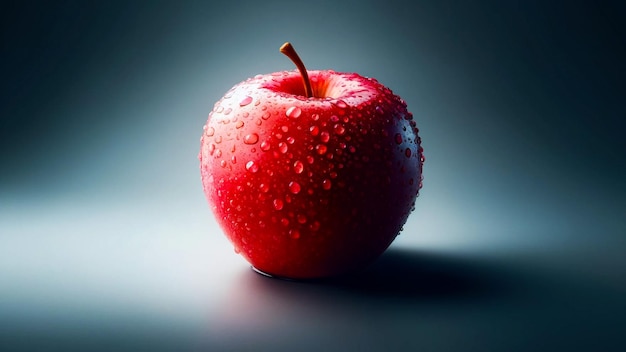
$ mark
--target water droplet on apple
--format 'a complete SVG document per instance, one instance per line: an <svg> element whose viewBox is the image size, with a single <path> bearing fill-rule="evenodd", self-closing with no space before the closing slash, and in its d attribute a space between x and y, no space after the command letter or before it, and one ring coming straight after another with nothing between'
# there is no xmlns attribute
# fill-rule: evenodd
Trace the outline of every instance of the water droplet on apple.
<svg viewBox="0 0 626 352"><path fill-rule="evenodd" d="M318 154L322 155L326 153L327 149L326 145L321 144L317 144L315 148Z"/></svg>
<svg viewBox="0 0 626 352"><path fill-rule="evenodd" d="M282 218L281 220L281 224L286 227L287 226L289 225L289 220L286 218Z"/></svg>
<svg viewBox="0 0 626 352"><path fill-rule="evenodd" d="M297 194L301 191L301 187L300 184L294 181L293 181L289 183L289 189L293 194Z"/></svg>
<svg viewBox="0 0 626 352"><path fill-rule="evenodd" d="M245 136L243 141L244 141L245 144L251 145L257 143L259 138L258 134L254 133L253 133Z"/></svg>
<svg viewBox="0 0 626 352"><path fill-rule="evenodd" d="M269 119L270 115L270 112L267 111L263 113L261 117L263 117L261 118L265 120Z"/></svg>
<svg viewBox="0 0 626 352"><path fill-rule="evenodd" d="M331 183L330 179L324 179L322 183L322 188L325 190L330 190L332 186L332 181Z"/></svg>
<svg viewBox="0 0 626 352"><path fill-rule="evenodd" d="M282 142L281 141L278 145L278 149L281 153L285 154L288 150L288 147L286 143Z"/></svg>
<svg viewBox="0 0 626 352"><path fill-rule="evenodd" d="M317 136L319 133L319 128L316 126L311 126L309 129L310 132L312 136Z"/></svg>
<svg viewBox="0 0 626 352"><path fill-rule="evenodd" d="M311 115L312 120L314 121L318 121L320 117L319 114L314 113L314 114Z"/></svg>
<svg viewBox="0 0 626 352"><path fill-rule="evenodd" d="M309 154L306 158L306 160L309 164L313 164L314 162L314 158L311 156Z"/></svg>
<svg viewBox="0 0 626 352"><path fill-rule="evenodd" d="M304 168L304 164L300 161L299 160L295 162L293 166L296 174L301 174L303 172Z"/></svg>
<svg viewBox="0 0 626 352"><path fill-rule="evenodd" d="M408 158L410 158L412 153L410 148L406 148L405 152L405 156Z"/></svg>
<svg viewBox="0 0 626 352"><path fill-rule="evenodd" d="M289 236L293 239L298 239L300 238L300 234L299 230L295 229L293 229L289 231Z"/></svg>
<svg viewBox="0 0 626 352"><path fill-rule="evenodd" d="M245 96L240 102L239 105L243 107L244 106L248 105L252 102L253 98L249 96Z"/></svg>
<svg viewBox="0 0 626 352"><path fill-rule="evenodd" d="M348 107L347 103L346 103L342 100L338 100L333 104L336 106L342 109L344 109Z"/></svg>
<svg viewBox="0 0 626 352"><path fill-rule="evenodd" d="M213 127L208 127L205 132L206 132L206 135L210 137L214 135L215 131Z"/></svg>
<svg viewBox="0 0 626 352"><path fill-rule="evenodd" d="M301 113L302 113L301 109L298 107L293 106L289 108L288 108L286 112L286 116L294 119L300 117Z"/></svg>
<svg viewBox="0 0 626 352"><path fill-rule="evenodd" d="M236 164L237 161L236 156L233 155L231 158L231 162L234 164Z"/></svg>
<svg viewBox="0 0 626 352"><path fill-rule="evenodd" d="M270 150L271 146L269 142L267 141L263 141L260 146L260 148L262 151L266 151Z"/></svg>
<svg viewBox="0 0 626 352"><path fill-rule="evenodd" d="M307 219L305 215L303 214L299 214L298 213L297 218L298 223L303 224L305 224L307 221Z"/></svg>
<svg viewBox="0 0 626 352"><path fill-rule="evenodd" d="M320 135L320 138L323 143L325 143L329 141L330 137L329 133L326 131L322 131Z"/></svg>
<svg viewBox="0 0 626 352"><path fill-rule="evenodd" d="M282 127L281 125L281 130L286 133L287 131L288 133L289 127L285 125L284 125Z"/></svg>
<svg viewBox="0 0 626 352"><path fill-rule="evenodd" d="M215 137L214 140L216 144L218 144L222 142L222 137L223 136L219 135Z"/></svg>
<svg viewBox="0 0 626 352"><path fill-rule="evenodd" d="M333 128L334 132L339 135L343 135L345 132L345 127L339 124L335 124Z"/></svg>
<svg viewBox="0 0 626 352"><path fill-rule="evenodd" d="M283 201L280 199L274 199L273 204L274 208L277 210L282 210L284 205Z"/></svg>
<svg viewBox="0 0 626 352"><path fill-rule="evenodd" d="M312 231L318 231L321 225L319 221L314 221L309 225L309 229Z"/></svg>
<svg viewBox="0 0 626 352"><path fill-rule="evenodd" d="M254 173L258 172L259 168L259 166L253 161L248 161L245 166L246 170L250 171L250 172Z"/></svg>
<svg viewBox="0 0 626 352"><path fill-rule="evenodd" d="M230 113L231 111L232 113L232 108L228 108L224 111L224 115L229 115Z"/></svg>
<svg viewBox="0 0 626 352"><path fill-rule="evenodd" d="M270 188L268 184L264 183L261 183L259 186L259 190L264 193L267 193L268 192Z"/></svg>
<svg viewBox="0 0 626 352"><path fill-rule="evenodd" d="M394 137L396 144L401 144L402 142L402 135L400 133L396 133Z"/></svg>
<svg viewBox="0 0 626 352"><path fill-rule="evenodd" d="M235 127L238 129L242 128L244 126L244 122L240 120L236 123Z"/></svg>

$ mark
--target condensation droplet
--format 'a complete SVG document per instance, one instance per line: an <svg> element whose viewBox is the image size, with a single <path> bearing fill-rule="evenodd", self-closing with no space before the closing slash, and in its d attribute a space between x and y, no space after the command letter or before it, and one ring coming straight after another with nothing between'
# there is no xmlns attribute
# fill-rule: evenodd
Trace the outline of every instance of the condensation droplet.
<svg viewBox="0 0 626 352"><path fill-rule="evenodd" d="M309 129L310 132L312 136L317 136L319 133L319 128L316 126L311 126Z"/></svg>
<svg viewBox="0 0 626 352"><path fill-rule="evenodd" d="M289 220L286 218L282 218L281 220L281 224L284 226L288 226L289 224Z"/></svg>
<svg viewBox="0 0 626 352"><path fill-rule="evenodd" d="M250 172L254 173L258 172L259 168L259 166L253 161L248 161L245 166L246 170L250 171Z"/></svg>
<svg viewBox="0 0 626 352"><path fill-rule="evenodd" d="M273 204L274 208L277 210L282 210L284 205L283 201L280 199L274 199Z"/></svg>
<svg viewBox="0 0 626 352"><path fill-rule="evenodd" d="M309 229L312 231L318 231L321 226L320 222L318 221L314 221L309 225Z"/></svg>
<svg viewBox="0 0 626 352"><path fill-rule="evenodd" d="M319 114L314 113L314 114L311 115L312 120L314 121L318 121L320 117Z"/></svg>
<svg viewBox="0 0 626 352"><path fill-rule="evenodd" d="M222 142L222 137L223 136L219 135L215 137L214 140L216 144L218 144Z"/></svg>
<svg viewBox="0 0 626 352"><path fill-rule="evenodd" d="M324 143L328 142L330 138L330 136L328 132L326 131L322 131L320 135L320 140Z"/></svg>
<svg viewBox="0 0 626 352"><path fill-rule="evenodd" d="M260 149L263 151L268 151L271 147L270 143L267 141L263 141L260 146Z"/></svg>
<svg viewBox="0 0 626 352"><path fill-rule="evenodd" d="M235 127L238 129L242 128L244 126L244 122L240 120L236 123Z"/></svg>
<svg viewBox="0 0 626 352"><path fill-rule="evenodd" d="M293 181L289 183L289 189L293 194L297 194L301 191L301 187L300 184L294 181Z"/></svg>
<svg viewBox="0 0 626 352"><path fill-rule="evenodd" d="M247 144L251 145L257 143L259 138L258 134L254 133L253 133L245 136L243 141L244 141L245 144Z"/></svg>
<svg viewBox="0 0 626 352"><path fill-rule="evenodd" d="M335 124L333 128L335 133L339 135L343 135L345 133L345 129L342 125L338 124Z"/></svg>
<svg viewBox="0 0 626 352"><path fill-rule="evenodd" d="M318 154L322 155L326 153L327 149L326 145L321 144L317 144L315 148Z"/></svg>
<svg viewBox="0 0 626 352"><path fill-rule="evenodd" d="M226 115L230 114L231 111L232 113L232 108L228 108L224 111L224 115Z"/></svg>
<svg viewBox="0 0 626 352"><path fill-rule="evenodd" d="M342 100L338 100L338 101L334 103L334 105L342 109L344 109L348 107L347 103L346 103Z"/></svg>
<svg viewBox="0 0 626 352"><path fill-rule="evenodd" d="M310 164L313 164L314 163L314 159L313 157L309 155L309 156L306 157L306 161Z"/></svg>
<svg viewBox="0 0 626 352"><path fill-rule="evenodd" d="M286 116L292 118L299 118L302 112L300 108L298 107L293 106L289 108L288 108L286 112Z"/></svg>
<svg viewBox="0 0 626 352"><path fill-rule="evenodd" d="M402 142L402 137L400 133L396 133L394 137L396 144L401 144Z"/></svg>
<svg viewBox="0 0 626 352"><path fill-rule="evenodd" d="M269 119L270 115L270 112L267 111L263 113L261 117L263 117L261 118L265 120Z"/></svg>
<svg viewBox="0 0 626 352"><path fill-rule="evenodd" d="M308 221L307 220L306 216L302 214L298 214L297 217L297 219L298 223L303 224L304 224Z"/></svg>
<svg viewBox="0 0 626 352"><path fill-rule="evenodd" d="M281 125L281 130L286 133L287 131L288 133L289 127L285 125L284 125L282 127Z"/></svg>
<svg viewBox="0 0 626 352"><path fill-rule="evenodd" d="M259 190L264 193L267 193L268 192L270 188L268 184L264 183L261 183L259 186Z"/></svg>
<svg viewBox="0 0 626 352"><path fill-rule="evenodd" d="M300 161L299 160L293 163L295 164L293 165L295 173L300 174L303 172L304 168L304 164Z"/></svg>
<svg viewBox="0 0 626 352"><path fill-rule="evenodd" d="M292 239L298 239L300 238L300 234L299 230L295 229L293 229L289 231L289 234Z"/></svg>
<svg viewBox="0 0 626 352"><path fill-rule="evenodd" d="M405 152L405 156L408 158L410 158L412 153L410 148L406 148Z"/></svg>
<svg viewBox="0 0 626 352"><path fill-rule="evenodd" d="M282 142L281 141L278 145L278 148L279 152L283 153L283 154L287 152L288 151L288 147L286 143Z"/></svg>
<svg viewBox="0 0 626 352"><path fill-rule="evenodd" d="M324 190L330 190L332 186L332 181L331 183L330 179L324 179L322 183L322 186Z"/></svg>
<svg viewBox="0 0 626 352"><path fill-rule="evenodd" d="M208 127L206 130L206 135L210 137L214 135L215 131L213 127Z"/></svg>
<svg viewBox="0 0 626 352"><path fill-rule="evenodd" d="M243 107L244 106L249 105L253 100L253 98L249 96L245 96L240 102L239 105Z"/></svg>

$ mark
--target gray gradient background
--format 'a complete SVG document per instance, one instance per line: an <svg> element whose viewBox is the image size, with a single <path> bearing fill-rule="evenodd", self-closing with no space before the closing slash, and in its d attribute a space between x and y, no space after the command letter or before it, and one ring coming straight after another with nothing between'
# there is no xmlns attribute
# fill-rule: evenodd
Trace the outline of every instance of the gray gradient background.
<svg viewBox="0 0 626 352"><path fill-rule="evenodd" d="M1 10L0 231L0 350L79 350L83 351L160 350L410 350L623 350L626 346L626 187L625 182L626 8L618 2L480 2L310 1L156 2L3 2ZM403 97L416 117L426 149L425 184L414 213L388 252L364 274L338 282L296 283L265 279L251 272L245 262L234 253L211 216L200 185L197 157L202 126L214 103L234 84L255 74L293 68L277 49L286 39L292 42L311 69L336 69L375 77Z"/></svg>

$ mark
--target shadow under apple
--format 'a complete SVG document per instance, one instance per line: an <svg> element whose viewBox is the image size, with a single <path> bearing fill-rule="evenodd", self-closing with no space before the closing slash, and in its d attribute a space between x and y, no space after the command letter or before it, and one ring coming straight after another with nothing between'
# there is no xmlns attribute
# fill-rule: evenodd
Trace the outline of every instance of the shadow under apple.
<svg viewBox="0 0 626 352"><path fill-rule="evenodd" d="M514 291L515 278L503 270L500 263L479 258L407 249L391 248L371 265L359 273L330 279L295 281L266 277L251 270L242 270L230 289L226 290L226 296L217 313L211 317L212 323L205 341L213 348L238 346L241 350L261 345L278 350L297 343L298 347L310 339L312 346L321 346L317 335L322 334L330 341L341 341L347 336L351 341L370 340L369 331L372 327L383 335L392 335L409 326L398 325L397 321L419 319L412 326L423 324L422 334L435 327L429 319L443 315L457 316L466 310L475 310L476 306L489 305L491 301L506 297ZM394 320L395 324L383 324Z"/></svg>
<svg viewBox="0 0 626 352"><path fill-rule="evenodd" d="M502 263L498 263L493 259L487 259L450 253L438 253L419 250L398 248L390 248L376 261L362 271L354 274L336 278L313 281L309 284L318 284L331 290L336 290L365 297L394 298L415 303L431 303L444 300L454 300L458 301L495 298L511 292L517 280L506 268Z"/></svg>

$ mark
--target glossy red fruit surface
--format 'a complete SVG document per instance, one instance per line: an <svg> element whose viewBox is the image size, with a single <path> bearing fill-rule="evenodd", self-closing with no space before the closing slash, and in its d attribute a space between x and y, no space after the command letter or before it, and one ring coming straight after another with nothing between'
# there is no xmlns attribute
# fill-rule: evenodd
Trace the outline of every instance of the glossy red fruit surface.
<svg viewBox="0 0 626 352"><path fill-rule="evenodd" d="M416 124L404 101L374 79L363 77L357 74L328 71L308 71L314 97L305 97L301 76L296 70L258 75L235 86L216 104L210 114L201 139L200 163L203 188L216 219L238 253L259 270L272 275L290 278L313 278L337 275L361 268L379 256L391 243L401 230L413 208L421 185L423 157Z"/></svg>

